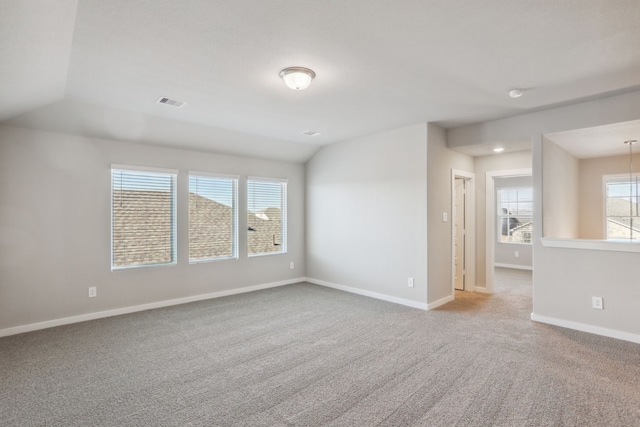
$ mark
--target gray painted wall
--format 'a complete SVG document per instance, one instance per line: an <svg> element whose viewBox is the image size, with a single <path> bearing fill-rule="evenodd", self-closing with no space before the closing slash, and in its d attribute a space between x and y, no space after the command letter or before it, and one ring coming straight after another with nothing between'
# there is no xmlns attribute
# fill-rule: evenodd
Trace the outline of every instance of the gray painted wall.
<svg viewBox="0 0 640 427"><path fill-rule="evenodd" d="M532 268L532 244L518 244L498 242L497 237L493 237L495 243L494 262L500 264L504 264L528 268ZM512 177L498 178L494 179L494 189L497 196L493 199L498 201L497 193L501 188L508 187L532 187L532 176L522 176L520 177ZM517 258L515 254L516 250L519 255ZM493 218L497 225L497 218ZM499 232L499 228L495 229Z"/></svg>
<svg viewBox="0 0 640 427"><path fill-rule="evenodd" d="M536 216L534 232L534 290L533 315L544 316L554 321L572 322L583 327L600 328L632 334L640 338L640 291L638 287L638 277L640 277L640 253L618 252L597 250L544 247L541 242L541 231L537 226L541 221L545 207L538 204L534 207ZM538 193L543 191L543 149L542 136L534 136L533 157L534 190ZM603 297L604 311L591 308L591 296Z"/></svg>
<svg viewBox="0 0 640 427"><path fill-rule="evenodd" d="M0 126L0 260L0 329L106 310L304 277L304 165L300 164L226 156L113 141L93 139ZM244 211L245 184L247 175L288 178L288 254L246 258L246 218L240 214L240 259L188 265L188 185L185 173L190 170L241 175L239 189L240 213ZM178 169L178 264L174 266L140 268L110 272L110 167L111 163ZM98 286L98 298L87 298L88 286ZM289 261L295 261L295 270L289 270Z"/></svg>
<svg viewBox="0 0 640 427"><path fill-rule="evenodd" d="M428 141L427 169L428 195L428 280L429 286L428 303L434 303L452 295L451 277L452 251L451 188L451 169L474 173L474 163L472 157L447 149L445 129L429 122L427 129ZM449 219L446 223L442 221L442 215L445 211Z"/></svg>
<svg viewBox="0 0 640 427"><path fill-rule="evenodd" d="M485 287L486 269L486 238L485 234L486 214L486 173L506 170L523 169L531 169L531 151L519 151L521 152L495 154L486 156L482 156L474 158L474 164L476 176L476 264L477 286Z"/></svg>
<svg viewBox="0 0 640 427"><path fill-rule="evenodd" d="M575 328L604 333L601 328L633 334L640 337L640 293L637 286L637 279L640 275L640 253L602 251L587 249L543 247L540 240L542 236L543 203L535 203L533 262L534 266L533 282L534 286L533 315L545 317L549 322L559 320ZM534 192L537 201L548 189L543 186L543 169L549 169L550 165L543 165L543 134L623 122L640 119L640 91L630 93L502 120L450 130L449 135L449 146L479 145L532 137ZM605 310L591 309L591 296L603 296ZM547 221L552 230L558 226ZM576 198L574 205L579 206ZM555 202L547 199L548 203Z"/></svg>
<svg viewBox="0 0 640 427"><path fill-rule="evenodd" d="M324 146L307 164L306 218L307 234L307 276L314 279L425 304L427 300L427 124L421 124L346 142ZM415 287L410 289L407 285L407 277L414 277Z"/></svg>

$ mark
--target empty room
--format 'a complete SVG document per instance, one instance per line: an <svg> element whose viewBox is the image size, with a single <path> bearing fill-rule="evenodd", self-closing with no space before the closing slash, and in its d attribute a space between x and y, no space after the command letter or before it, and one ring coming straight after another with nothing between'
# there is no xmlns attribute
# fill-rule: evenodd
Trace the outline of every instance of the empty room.
<svg viewBox="0 0 640 427"><path fill-rule="evenodd" d="M640 426L640 30L640 2L630 0L452 1L165 0L0 0L0 426Z"/></svg>

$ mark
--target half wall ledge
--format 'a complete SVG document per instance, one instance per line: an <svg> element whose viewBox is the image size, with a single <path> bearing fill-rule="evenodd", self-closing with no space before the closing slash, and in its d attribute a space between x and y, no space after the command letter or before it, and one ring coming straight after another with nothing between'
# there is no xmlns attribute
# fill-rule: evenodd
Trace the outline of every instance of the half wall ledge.
<svg viewBox="0 0 640 427"><path fill-rule="evenodd" d="M545 247L592 250L596 250L622 252L633 252L640 253L640 242L621 241L611 240L598 240L576 239L550 238L540 238L541 244Z"/></svg>

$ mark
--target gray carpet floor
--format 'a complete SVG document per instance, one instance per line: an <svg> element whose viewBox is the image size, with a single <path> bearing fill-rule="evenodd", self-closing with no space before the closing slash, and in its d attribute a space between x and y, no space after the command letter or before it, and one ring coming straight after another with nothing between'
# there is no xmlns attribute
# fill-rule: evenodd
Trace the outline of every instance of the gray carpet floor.
<svg viewBox="0 0 640 427"><path fill-rule="evenodd" d="M529 320L531 309L531 273L497 268L495 295L458 292L454 302L428 312L304 283L250 293L60 327L0 339L0 426L532 426L640 426L640 345L535 323Z"/></svg>

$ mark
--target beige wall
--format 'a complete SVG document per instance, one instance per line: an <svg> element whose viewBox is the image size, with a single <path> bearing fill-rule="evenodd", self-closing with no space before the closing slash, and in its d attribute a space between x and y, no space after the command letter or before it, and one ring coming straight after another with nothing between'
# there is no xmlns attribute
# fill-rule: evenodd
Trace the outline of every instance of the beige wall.
<svg viewBox="0 0 640 427"><path fill-rule="evenodd" d="M474 162L472 157L448 149L446 143L446 134L444 129L430 122L427 129L428 149L427 159L428 229L428 303L434 303L448 297L452 297L451 275L452 265L452 258L451 183L451 169L474 173ZM442 221L442 216L445 211L449 219L446 223Z"/></svg>
<svg viewBox="0 0 640 427"><path fill-rule="evenodd" d="M0 329L108 310L250 286L296 279L304 276L304 164L260 160L81 137L0 126ZM247 175L288 178L288 254L249 258L246 254L246 215L240 215L240 259L196 264L188 264L188 182L186 174L189 170L240 175L239 196L240 213L245 211L245 184ZM178 169L178 265L110 271L110 164L120 164L161 168ZM98 286L98 297L88 299L88 286ZM295 270L289 268L289 261L295 261Z"/></svg>
<svg viewBox="0 0 640 427"><path fill-rule="evenodd" d="M578 200L579 188L579 160L547 138L543 138L542 149L542 182L543 194L542 200L543 216L543 236L547 237L572 239L579 238L579 204Z"/></svg>
<svg viewBox="0 0 640 427"><path fill-rule="evenodd" d="M486 232L485 228L486 220L486 176L487 172L494 172L506 170L523 169L530 169L532 164L531 155L531 151L522 151L511 153L504 153L492 155L476 157L474 163L476 178L476 266L477 286L482 287L486 286L485 278L486 276Z"/></svg>
<svg viewBox="0 0 640 427"><path fill-rule="evenodd" d="M623 174L628 173L629 156L613 156L604 158L582 159L579 162L579 204L580 218L579 222L580 234L580 238L587 239L606 239L604 216L605 214L604 197L604 189L603 176L611 174ZM640 154L634 154L633 159L633 165L640 165ZM635 169L639 170L637 166Z"/></svg>
<svg viewBox="0 0 640 427"><path fill-rule="evenodd" d="M323 147L307 164L306 208L307 248L307 276L312 279L423 304L427 301L427 125L421 124ZM414 277L415 288L410 288L407 284L408 277Z"/></svg>

